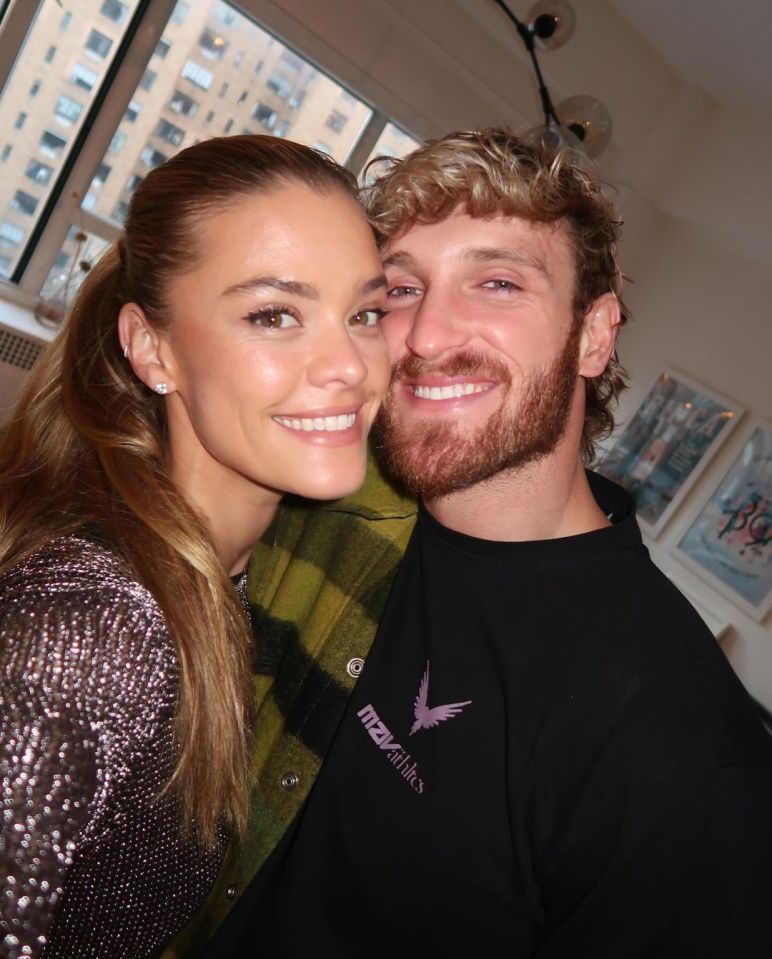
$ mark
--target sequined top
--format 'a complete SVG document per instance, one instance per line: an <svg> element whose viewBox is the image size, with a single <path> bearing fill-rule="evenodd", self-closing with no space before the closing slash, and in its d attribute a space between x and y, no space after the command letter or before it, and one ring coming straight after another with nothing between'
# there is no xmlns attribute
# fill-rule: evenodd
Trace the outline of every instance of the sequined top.
<svg viewBox="0 0 772 959"><path fill-rule="evenodd" d="M0 579L0 777L3 817L0 845L0 955L12 959L41 955L48 959L136 959L153 956L186 923L214 882L227 843L224 830L214 851L183 837L173 798L161 792L174 767L173 719L178 681L177 657L159 605L119 558L103 546L73 534L50 543Z"/></svg>

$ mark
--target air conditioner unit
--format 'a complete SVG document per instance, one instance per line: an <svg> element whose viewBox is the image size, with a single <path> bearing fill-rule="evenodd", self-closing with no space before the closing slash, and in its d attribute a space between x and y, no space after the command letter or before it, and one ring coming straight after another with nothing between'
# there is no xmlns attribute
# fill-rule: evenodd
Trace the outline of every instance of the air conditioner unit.
<svg viewBox="0 0 772 959"><path fill-rule="evenodd" d="M38 339L0 323L0 425L7 421L32 368L49 344L44 338Z"/></svg>

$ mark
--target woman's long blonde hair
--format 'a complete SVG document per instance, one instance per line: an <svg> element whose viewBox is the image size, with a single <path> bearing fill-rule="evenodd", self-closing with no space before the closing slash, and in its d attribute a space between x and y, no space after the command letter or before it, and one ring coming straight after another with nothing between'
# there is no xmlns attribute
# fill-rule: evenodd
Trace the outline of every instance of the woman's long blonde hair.
<svg viewBox="0 0 772 959"><path fill-rule="evenodd" d="M35 368L0 446L0 573L9 569L51 539L85 527L96 528L127 561L162 609L178 654L181 674L175 722L178 761L169 786L178 797L183 825L192 822L202 843L212 843L223 820L238 831L244 828L248 810L251 636L238 597L215 551L206 525L167 476L165 403L135 377L121 350L117 328L118 311L126 302L137 302L153 324L161 328L173 321L166 293L170 279L194 268L199 256L196 239L207 218L246 196L297 181L325 193L338 189L354 197L357 187L352 177L322 154L304 146L271 137L254 135L211 139L188 148L148 175L131 200L122 238L98 261L81 288L64 330Z"/></svg>

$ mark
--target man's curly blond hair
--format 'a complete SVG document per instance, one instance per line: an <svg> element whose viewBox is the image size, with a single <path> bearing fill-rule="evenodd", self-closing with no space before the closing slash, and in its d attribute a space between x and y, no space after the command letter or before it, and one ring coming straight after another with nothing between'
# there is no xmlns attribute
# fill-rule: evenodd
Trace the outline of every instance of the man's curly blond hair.
<svg viewBox="0 0 772 959"><path fill-rule="evenodd" d="M575 323L581 323L591 303L609 290L619 298L622 326L630 316L621 298L622 276L616 261L616 248L620 223L600 184L572 161L565 151L555 152L523 141L507 130L495 128L474 132L457 132L429 142L403 159L389 158L389 169L365 191L365 205L381 247L404 233L416 223L438 223L460 208L472 217L514 216L538 223L559 223L565 227L573 249L576 267L574 302ZM585 380L586 408L582 447L585 462L593 461L596 442L611 433L615 424L612 409L626 385L626 374L615 353L601 376Z"/></svg>

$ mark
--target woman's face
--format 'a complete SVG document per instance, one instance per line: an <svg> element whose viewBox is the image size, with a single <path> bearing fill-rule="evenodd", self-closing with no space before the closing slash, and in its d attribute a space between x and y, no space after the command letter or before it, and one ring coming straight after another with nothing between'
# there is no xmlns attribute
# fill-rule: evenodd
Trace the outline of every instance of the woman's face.
<svg viewBox="0 0 772 959"><path fill-rule="evenodd" d="M389 367L379 321L385 302L385 284L380 259L369 228L359 206L341 191L321 193L295 182L239 200L232 207L203 219L198 231L199 255L191 271L175 278L170 285L171 322L161 333L160 354L167 365L169 393L167 399L172 475L184 488L201 487L240 497L246 483L267 490L325 499L346 495L362 485L365 470L366 438L387 383Z"/></svg>

